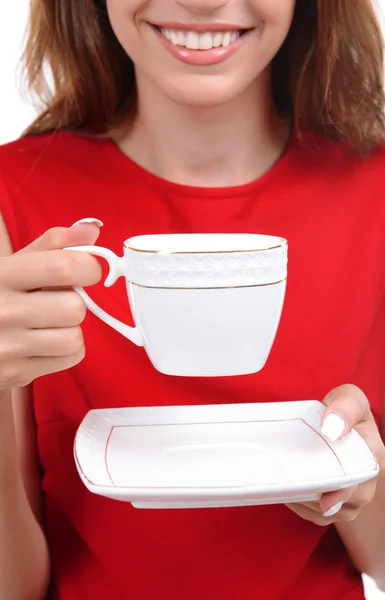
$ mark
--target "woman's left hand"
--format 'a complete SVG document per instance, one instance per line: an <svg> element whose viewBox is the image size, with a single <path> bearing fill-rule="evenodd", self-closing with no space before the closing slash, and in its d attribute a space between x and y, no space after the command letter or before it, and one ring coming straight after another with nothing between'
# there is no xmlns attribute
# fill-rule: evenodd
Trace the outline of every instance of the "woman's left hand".
<svg viewBox="0 0 385 600"><path fill-rule="evenodd" d="M332 390L325 398L323 402L327 407L322 418L322 433L333 441L348 434L353 427L366 442L379 463L380 473L385 471L385 447L371 411L368 399L360 389L353 385L344 385ZM350 521L356 518L362 508L371 502L375 493L378 478L346 489L324 494L319 501L315 502L296 503L287 505L291 510L301 517L318 525L325 526L338 521Z"/></svg>

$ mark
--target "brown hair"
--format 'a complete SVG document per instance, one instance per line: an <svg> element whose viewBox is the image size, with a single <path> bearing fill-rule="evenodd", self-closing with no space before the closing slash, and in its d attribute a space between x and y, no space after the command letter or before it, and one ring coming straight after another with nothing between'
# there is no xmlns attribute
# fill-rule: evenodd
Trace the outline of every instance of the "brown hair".
<svg viewBox="0 0 385 600"><path fill-rule="evenodd" d="M330 138L342 140L351 148L366 155L379 143L385 143L384 42L371 0L296 0L295 14L290 32L272 64L273 89L276 104L282 115L291 117L298 132L305 130ZM104 0L31 0L31 12L24 61L29 88L43 103L42 112L26 131L24 135L36 135L59 130L74 131L84 134L101 134L117 127L135 110L135 80L133 64L117 40L110 25ZM53 87L51 93L45 78L49 66Z"/></svg>

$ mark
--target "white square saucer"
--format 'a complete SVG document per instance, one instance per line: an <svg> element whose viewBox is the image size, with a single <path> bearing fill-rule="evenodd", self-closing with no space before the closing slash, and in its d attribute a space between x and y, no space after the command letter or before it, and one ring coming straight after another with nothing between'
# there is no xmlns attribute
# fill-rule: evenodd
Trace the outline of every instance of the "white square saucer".
<svg viewBox="0 0 385 600"><path fill-rule="evenodd" d="M342 439L332 443L320 433L320 420L325 407L319 401L294 401L290 402L187 406L176 406L91 410L79 426L74 445L75 460L82 481L91 492L113 499L130 502L137 508L180 508L234 506L296 502L318 500L323 493L351 486L376 477L379 471L378 464L366 443L355 430Z"/></svg>

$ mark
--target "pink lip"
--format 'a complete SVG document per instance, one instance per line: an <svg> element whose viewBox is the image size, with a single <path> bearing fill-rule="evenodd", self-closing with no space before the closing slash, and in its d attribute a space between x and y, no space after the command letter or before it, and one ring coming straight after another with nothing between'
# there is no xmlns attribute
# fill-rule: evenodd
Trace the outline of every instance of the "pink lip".
<svg viewBox="0 0 385 600"><path fill-rule="evenodd" d="M227 47L222 46L208 50L193 50L180 46L173 45L170 41L154 27L152 27L153 30L158 37L160 41L168 52L181 61L187 64L194 65L215 65L227 59L235 53L240 47L244 43L245 39L248 35L248 32L239 37ZM194 30L192 26L189 26L189 31ZM209 31L213 31L211 24ZM220 31L227 31L223 27ZM176 28L174 29L181 29L180 25Z"/></svg>

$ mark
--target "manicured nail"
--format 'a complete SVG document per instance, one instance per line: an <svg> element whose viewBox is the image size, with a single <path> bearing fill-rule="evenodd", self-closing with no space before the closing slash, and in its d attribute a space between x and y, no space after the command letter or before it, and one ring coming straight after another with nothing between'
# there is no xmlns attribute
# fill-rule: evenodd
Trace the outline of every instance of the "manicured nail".
<svg viewBox="0 0 385 600"><path fill-rule="evenodd" d="M74 223L71 227L73 227L80 224L94 224L98 226L99 228L104 226L103 222L98 219L92 218L84 218Z"/></svg>
<svg viewBox="0 0 385 600"><path fill-rule="evenodd" d="M322 515L325 517L331 517L337 514L341 509L343 505L343 502L339 502L333 506L327 511Z"/></svg>
<svg viewBox="0 0 385 600"><path fill-rule="evenodd" d="M322 426L321 431L322 435L329 438L333 442L337 440L341 436L345 429L346 425L345 420L341 417L334 413L330 413L326 418Z"/></svg>

